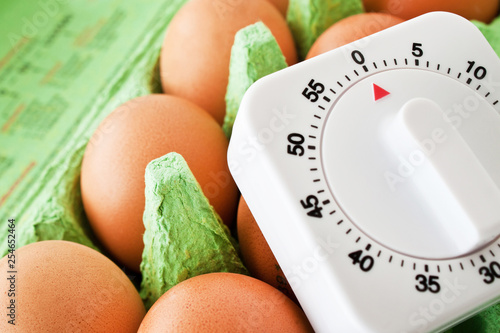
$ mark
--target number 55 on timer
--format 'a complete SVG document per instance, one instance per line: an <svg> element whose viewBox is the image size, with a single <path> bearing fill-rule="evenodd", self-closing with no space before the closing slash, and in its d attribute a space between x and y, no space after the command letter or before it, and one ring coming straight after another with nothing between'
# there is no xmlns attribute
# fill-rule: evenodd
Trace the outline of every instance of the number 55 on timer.
<svg viewBox="0 0 500 333"><path fill-rule="evenodd" d="M247 90L235 122L228 155L233 175L260 227L314 328L319 332L427 332L443 330L497 302L500 294L500 95L495 80L500 80L500 60L479 31L468 21L454 14L435 12L414 19L263 78ZM293 116L284 130L272 132L272 140L266 140L255 154L248 154L244 147L251 138L269 137L274 109L283 110ZM337 245L333 251L319 255L318 248L326 240ZM298 266L308 267L308 274L294 277L294 269Z"/></svg>

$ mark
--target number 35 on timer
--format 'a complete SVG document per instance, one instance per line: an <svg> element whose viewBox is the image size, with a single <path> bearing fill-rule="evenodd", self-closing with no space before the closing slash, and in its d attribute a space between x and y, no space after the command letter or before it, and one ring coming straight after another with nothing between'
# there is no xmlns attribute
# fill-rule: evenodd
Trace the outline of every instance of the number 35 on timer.
<svg viewBox="0 0 500 333"><path fill-rule="evenodd" d="M496 80L500 80L500 60L479 31L468 21L454 14L435 12L419 17L268 76L255 83L246 93L235 122L228 155L231 172L313 327L319 332L430 332L444 330L500 300L500 94ZM243 148L248 141L271 129L276 109L288 112L290 122L284 129L273 132L273 140L267 140L256 154L246 154ZM298 266L302 268L302 274L296 274Z"/></svg>

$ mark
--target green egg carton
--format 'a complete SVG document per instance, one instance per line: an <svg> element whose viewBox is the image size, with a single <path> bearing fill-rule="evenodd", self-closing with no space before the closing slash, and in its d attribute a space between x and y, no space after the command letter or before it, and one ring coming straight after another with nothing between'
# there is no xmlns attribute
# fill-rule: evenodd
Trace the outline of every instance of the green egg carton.
<svg viewBox="0 0 500 333"><path fill-rule="evenodd" d="M174 15L188 0L75 1L56 0L3 1L0 5L0 226L1 255L7 254L8 219L15 219L17 247L37 241L49 239L62 239L81 243L99 250L99 246L88 225L81 201L80 182L80 167L86 144L98 144L98 136L89 142L90 138L101 121L119 105L135 97L161 92L158 70L158 58L166 28ZM242 32L233 50L227 100L229 110L224 129L229 137L241 97L250 84L261 77L286 66L266 28L259 24ZM322 31L341 18L362 12L361 0L291 0L287 19L302 57ZM449 332L500 332L499 308L497 304L449 330ZM500 18L489 25L475 22L500 56ZM146 280L148 289L142 291L149 295L152 286L161 290L165 285L155 285L156 280ZM276 58L276 63L262 57L267 48ZM147 265L157 267L164 264L152 256ZM208 222L217 230L217 217ZM234 265L244 273L244 269L237 260ZM151 248L157 246L151 232ZM230 249L231 237L224 241ZM185 166L180 163L178 169L182 171Z"/></svg>

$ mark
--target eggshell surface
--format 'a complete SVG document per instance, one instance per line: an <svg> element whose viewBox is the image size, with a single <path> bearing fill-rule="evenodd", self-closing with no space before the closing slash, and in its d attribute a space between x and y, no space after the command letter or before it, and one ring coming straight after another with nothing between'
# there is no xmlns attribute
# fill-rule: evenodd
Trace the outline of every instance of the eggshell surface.
<svg viewBox="0 0 500 333"><path fill-rule="evenodd" d="M261 281L244 275L231 273L211 273L194 277L184 281L172 288L159 299L148 312L141 325L138 332L143 333L178 332L309 332L313 331L303 312L298 306L276 289Z"/></svg>
<svg viewBox="0 0 500 333"><path fill-rule="evenodd" d="M16 316L15 326L8 324L5 314L0 322L0 332L116 332L136 332L145 314L145 309L137 291L126 275L110 260L95 250L76 243L55 240L33 243L15 250L16 264L15 290ZM1 302L4 309L12 298L7 295L12 282L3 277L0 283L1 291ZM0 269L5 273L10 270L7 256L0 260Z"/></svg>
<svg viewBox="0 0 500 333"><path fill-rule="evenodd" d="M231 1L191 0L182 7L173 19L167 30L162 49L160 60L160 67L162 86L165 93L183 97L199 105L213 116L219 124L222 124L225 114L225 95L228 81L230 57L235 35L239 30L251 24L261 21L269 28L276 39L289 65L294 64L297 60L293 38L284 18L274 6L265 0L254 0L250 1L242 0Z"/></svg>
<svg viewBox="0 0 500 333"><path fill-rule="evenodd" d="M194 104L181 98L164 95L150 95L134 99L120 106L105 119L93 135L86 149L82 165L81 184L84 208L94 233L114 258L131 269L138 271L144 246L142 238L144 232L143 215L145 203L145 168L150 161L171 152L177 152L183 156L209 201L227 225L231 225L236 213L238 198L238 191L228 169L226 157L228 142L221 128L209 114Z"/></svg>
<svg viewBox="0 0 500 333"><path fill-rule="evenodd" d="M404 20L398 17L392 15L381 13L363 13L361 14L353 15L343 19L334 24L324 32L320 36L315 42L309 51L307 57L309 59L318 55L355 41L400 23L404 22Z"/></svg>
<svg viewBox="0 0 500 333"><path fill-rule="evenodd" d="M417 1L413 0L363 0L366 11L385 12L406 19L410 19L423 14L434 11L448 11L462 16L470 20L477 20L488 23L498 15L499 4L499 0L421 0Z"/></svg>
<svg viewBox="0 0 500 333"><path fill-rule="evenodd" d="M245 265L252 276L271 285L281 291L291 299L296 302L296 298L286 278L260 229L247 204L242 196L239 203L237 218L237 231L241 254Z"/></svg>
<svg viewBox="0 0 500 333"><path fill-rule="evenodd" d="M289 3L289 0L266 0L268 1L274 5L280 12L284 17L286 17Z"/></svg>

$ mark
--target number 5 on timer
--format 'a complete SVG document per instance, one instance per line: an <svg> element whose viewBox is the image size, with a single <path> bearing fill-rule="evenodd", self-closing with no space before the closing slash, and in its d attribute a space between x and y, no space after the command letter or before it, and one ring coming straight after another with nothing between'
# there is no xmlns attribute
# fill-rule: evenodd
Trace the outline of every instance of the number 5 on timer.
<svg viewBox="0 0 500 333"><path fill-rule="evenodd" d="M500 79L500 60L479 31L469 21L449 13L435 12L419 17L268 76L255 83L247 92L243 100L233 129L228 156L233 176L312 325L319 332L427 332L444 330L500 300L500 96L494 81ZM265 143L256 155L245 154L244 143L268 129L273 120L273 109L284 110L293 116L285 129L274 133L274 140ZM318 258L318 247L327 242L336 244L335 250ZM293 275L297 266L307 267L307 274Z"/></svg>

